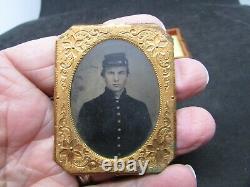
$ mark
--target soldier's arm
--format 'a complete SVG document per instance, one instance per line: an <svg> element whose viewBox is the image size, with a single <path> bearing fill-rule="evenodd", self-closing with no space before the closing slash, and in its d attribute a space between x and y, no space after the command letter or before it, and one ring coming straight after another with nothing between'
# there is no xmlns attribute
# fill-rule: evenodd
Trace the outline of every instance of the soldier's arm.
<svg viewBox="0 0 250 187"><path fill-rule="evenodd" d="M152 124L149 112L148 111L146 104L142 103L142 110L143 122L143 126L145 130L145 132L149 133L152 128Z"/></svg>
<svg viewBox="0 0 250 187"><path fill-rule="evenodd" d="M79 113L78 122L77 124L79 132L82 138L83 136L85 140L85 141L89 141L93 136L93 125L91 124L95 123L93 121L93 117L94 117L92 113L93 113L88 105L85 103L82 107Z"/></svg>

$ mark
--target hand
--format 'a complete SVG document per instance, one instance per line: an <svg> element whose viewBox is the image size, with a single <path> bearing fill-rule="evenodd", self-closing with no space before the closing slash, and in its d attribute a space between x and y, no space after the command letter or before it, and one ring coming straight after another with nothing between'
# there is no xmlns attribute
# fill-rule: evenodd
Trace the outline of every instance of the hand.
<svg viewBox="0 0 250 187"><path fill-rule="evenodd" d="M55 187L64 186L78 186L76 179L67 173L56 164L53 159L53 107L50 99L53 95L54 81L55 47L55 42L57 38L55 36L32 41L4 50L0 52L0 186L51 186ZM184 154L196 149L207 142L213 137L215 129L215 123L211 115L204 109L197 107L188 107L177 110L177 155ZM192 171L189 167L182 165L171 165L158 175L149 175L142 177L113 182L111 181L103 183L101 186L140 186L145 187L156 186L179 187L196 187L196 180ZM208 82L208 74L206 68L198 61L186 58L175 60L177 100L183 100L195 95L204 89ZM155 17L148 15L138 15L120 18L106 22L105 24L114 23L155 23L164 28L163 24ZM100 177L95 180L102 180Z"/></svg>

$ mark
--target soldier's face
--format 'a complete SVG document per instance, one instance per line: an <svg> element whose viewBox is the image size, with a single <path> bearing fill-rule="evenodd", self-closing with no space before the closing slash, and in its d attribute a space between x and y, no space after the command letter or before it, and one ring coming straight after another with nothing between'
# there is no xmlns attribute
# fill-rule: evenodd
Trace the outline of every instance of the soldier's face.
<svg viewBox="0 0 250 187"><path fill-rule="evenodd" d="M127 81L128 74L127 69L128 68L123 66L119 66L117 67L109 67L105 69L104 74L103 76L106 84L106 87L110 89L111 91L118 92L122 90L125 86Z"/></svg>

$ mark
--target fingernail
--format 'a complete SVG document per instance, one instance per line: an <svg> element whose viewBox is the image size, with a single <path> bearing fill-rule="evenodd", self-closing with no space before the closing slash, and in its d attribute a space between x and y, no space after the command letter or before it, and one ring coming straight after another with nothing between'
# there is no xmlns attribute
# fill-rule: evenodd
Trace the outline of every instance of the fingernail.
<svg viewBox="0 0 250 187"><path fill-rule="evenodd" d="M205 70L206 77L207 81L206 79L206 86L209 82L209 78L210 79L208 70L207 70L206 66L202 63L200 62L198 62L202 64L200 65L202 65L204 70Z"/></svg>
<svg viewBox="0 0 250 187"><path fill-rule="evenodd" d="M104 22L103 23L103 24L112 25L118 24L114 22L116 22L116 19L112 19Z"/></svg>
<svg viewBox="0 0 250 187"><path fill-rule="evenodd" d="M206 68L205 68L207 75L207 85L209 82L209 74Z"/></svg>
<svg viewBox="0 0 250 187"><path fill-rule="evenodd" d="M210 83L209 82L209 73L207 69L204 64L200 63L202 64L205 71L207 80L206 79L206 84Z"/></svg>
<svg viewBox="0 0 250 187"><path fill-rule="evenodd" d="M196 178L196 174L192 166L187 164L185 166L189 168L192 172L195 178Z"/></svg>

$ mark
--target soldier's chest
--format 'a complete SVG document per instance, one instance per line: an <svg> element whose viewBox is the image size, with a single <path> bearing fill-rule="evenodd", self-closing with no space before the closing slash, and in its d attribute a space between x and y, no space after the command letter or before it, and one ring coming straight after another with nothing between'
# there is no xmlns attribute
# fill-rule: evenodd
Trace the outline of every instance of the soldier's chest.
<svg viewBox="0 0 250 187"><path fill-rule="evenodd" d="M128 106L126 102L117 101L113 101L113 102L100 105L99 112L98 110L99 125L101 125L104 131L108 130L108 132L115 131L127 131L136 126L137 122L136 121L134 109Z"/></svg>

